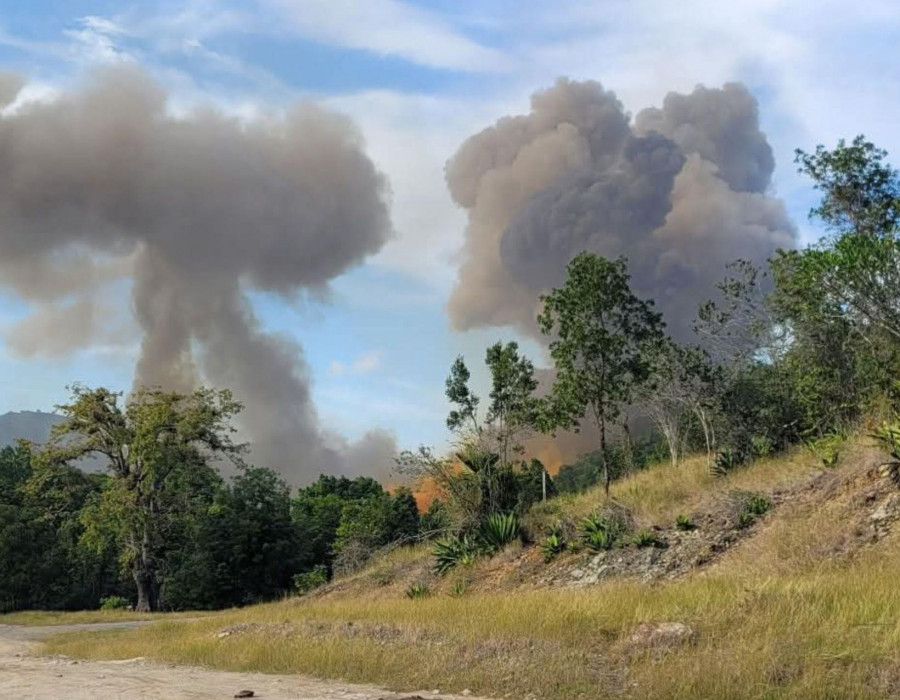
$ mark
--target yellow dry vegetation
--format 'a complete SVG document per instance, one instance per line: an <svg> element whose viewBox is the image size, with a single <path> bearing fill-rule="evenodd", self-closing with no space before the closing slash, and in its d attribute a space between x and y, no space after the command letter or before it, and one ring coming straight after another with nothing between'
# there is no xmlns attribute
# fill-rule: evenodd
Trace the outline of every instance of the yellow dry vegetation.
<svg viewBox="0 0 900 700"><path fill-rule="evenodd" d="M90 610L86 611L61 612L57 611L23 611L0 615L0 624L27 626L53 626L60 625L106 623L115 622L159 620L161 618L174 620L208 614L200 612L155 614L147 613L140 613L124 610Z"/></svg>

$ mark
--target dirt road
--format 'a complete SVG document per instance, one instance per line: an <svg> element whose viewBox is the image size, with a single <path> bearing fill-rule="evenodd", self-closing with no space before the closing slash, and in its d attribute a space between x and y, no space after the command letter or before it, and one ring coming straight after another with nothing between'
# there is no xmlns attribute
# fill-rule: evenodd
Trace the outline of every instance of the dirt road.
<svg viewBox="0 0 900 700"><path fill-rule="evenodd" d="M75 625L48 627L24 627L0 625L0 693L6 698L41 700L147 700L218 699L232 698L240 690L253 690L255 698L266 700L396 700L420 695L427 700L464 700L458 696L425 692L396 694L372 687L313 680L300 676L282 676L211 671L186 667L171 667L138 660L114 662L82 662L36 656L39 642L44 637L63 632L133 626L140 623L113 623L100 625Z"/></svg>

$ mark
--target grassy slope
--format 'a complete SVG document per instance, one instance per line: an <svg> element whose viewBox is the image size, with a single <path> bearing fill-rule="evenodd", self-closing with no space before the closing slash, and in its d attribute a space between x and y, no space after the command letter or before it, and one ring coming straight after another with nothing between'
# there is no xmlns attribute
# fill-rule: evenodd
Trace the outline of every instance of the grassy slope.
<svg viewBox="0 0 900 700"><path fill-rule="evenodd" d="M859 445L837 471L820 474L812 458L802 453L752 466L723 482L709 478L700 459L676 471L662 465L616 485L614 496L632 508L640 524L670 524L677 513L701 508L725 488L773 492L793 489L791 497L753 529L752 534L704 570L670 583L651 585L619 580L581 589L508 589L491 585L502 562L477 564L468 593L454 598L437 589L429 599L409 600L401 592L408 581L396 572L417 571L427 553L423 549L399 552L323 596L227 612L192 623L168 622L131 632L71 636L51 641L49 651L93 658L153 657L165 661L233 669L304 673L377 683L396 688L470 689L481 695L569 699L578 697L689 698L878 698L895 696L900 686L900 541L892 534L870 547L865 495L878 485L872 469L878 458ZM638 623L681 620L698 632L695 643L666 651L638 649L628 640ZM535 524L566 514L584 514L596 506L601 495L594 493L562 500L533 514ZM385 584L372 589L372 571L381 571Z"/></svg>

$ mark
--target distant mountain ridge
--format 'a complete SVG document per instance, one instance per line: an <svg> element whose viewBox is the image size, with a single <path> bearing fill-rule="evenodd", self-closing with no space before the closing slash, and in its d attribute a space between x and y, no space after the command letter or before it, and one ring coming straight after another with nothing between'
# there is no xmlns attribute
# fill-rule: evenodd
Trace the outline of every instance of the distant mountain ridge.
<svg viewBox="0 0 900 700"><path fill-rule="evenodd" d="M0 448L7 446L15 445L16 441L22 439L39 444L45 444L49 439L52 428L63 420L63 416L53 413L37 411L10 412L0 415ZM97 457L86 457L73 464L86 471L101 471L104 467L101 459Z"/></svg>
<svg viewBox="0 0 900 700"><path fill-rule="evenodd" d="M10 412L0 415L0 447L14 445L17 440L22 439L41 444L46 442L49 438L52 427L62 421L63 417L57 414L37 411L19 411L17 412Z"/></svg>

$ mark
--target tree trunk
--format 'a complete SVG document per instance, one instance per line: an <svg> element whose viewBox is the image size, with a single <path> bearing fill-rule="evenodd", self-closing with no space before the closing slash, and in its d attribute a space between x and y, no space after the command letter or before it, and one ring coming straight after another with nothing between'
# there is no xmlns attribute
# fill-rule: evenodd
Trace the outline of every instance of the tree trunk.
<svg viewBox="0 0 900 700"><path fill-rule="evenodd" d="M133 576L137 588L138 596L137 604L135 608L135 612L155 612L158 607L158 603L155 584L153 577L143 566L135 565Z"/></svg>
<svg viewBox="0 0 900 700"><path fill-rule="evenodd" d="M606 429L605 417L601 415L598 421L600 433L600 444L601 446L600 455L604 484L605 495L607 499L609 498L611 479L607 456Z"/></svg>
<svg viewBox="0 0 900 700"><path fill-rule="evenodd" d="M142 537L140 550L135 558L133 568L133 576L138 594L137 604L135 610L139 612L156 612L158 608L158 599L155 576L152 565L152 559L150 535L145 524Z"/></svg>
<svg viewBox="0 0 900 700"><path fill-rule="evenodd" d="M706 446L707 458L707 466L708 470L712 471L712 448L709 429L704 413L701 409L698 414L703 432Z"/></svg>
<svg viewBox="0 0 900 700"><path fill-rule="evenodd" d="M624 443L625 452L624 459L624 467L627 473L631 474L634 470L634 446L627 415L626 415L623 421Z"/></svg>
<svg viewBox="0 0 900 700"><path fill-rule="evenodd" d="M677 468L678 464L678 432L677 427L673 427L669 422L663 422L663 434L669 449L672 468Z"/></svg>

